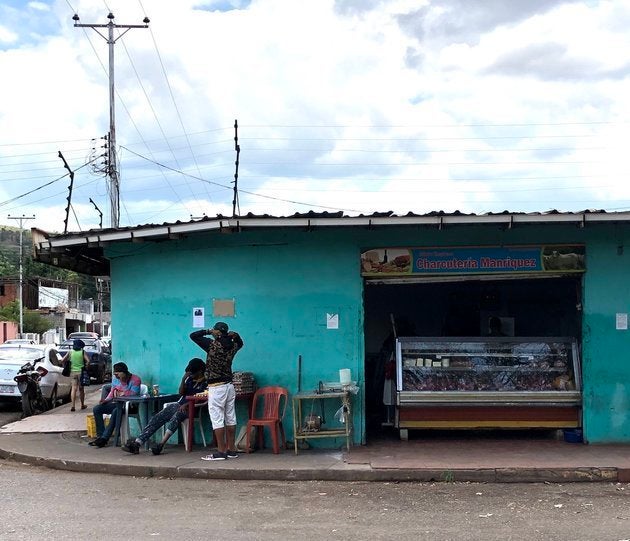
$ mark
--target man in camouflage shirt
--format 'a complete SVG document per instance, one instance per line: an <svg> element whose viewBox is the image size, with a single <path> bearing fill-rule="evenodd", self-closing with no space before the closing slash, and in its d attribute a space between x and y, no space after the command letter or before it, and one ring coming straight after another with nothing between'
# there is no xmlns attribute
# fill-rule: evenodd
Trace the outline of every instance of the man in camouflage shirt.
<svg viewBox="0 0 630 541"><path fill-rule="evenodd" d="M223 322L217 322L212 329L204 329L190 333L190 338L206 352L206 377L208 384L208 408L217 443L218 451L202 458L204 460L221 460L238 457L235 442L236 421L235 402L236 395L232 380L232 362L235 355L243 346L243 342L238 333L229 330L228 325Z"/></svg>

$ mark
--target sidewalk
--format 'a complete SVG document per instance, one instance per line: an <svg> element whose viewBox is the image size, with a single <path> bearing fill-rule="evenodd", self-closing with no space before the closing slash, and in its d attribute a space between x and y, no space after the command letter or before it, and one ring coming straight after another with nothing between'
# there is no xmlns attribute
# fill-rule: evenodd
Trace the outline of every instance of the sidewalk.
<svg viewBox="0 0 630 541"><path fill-rule="evenodd" d="M63 470L151 477L260 480L411 481L534 482L562 482L585 481L630 482L630 445L585 445L532 437L522 438L492 435L457 434L441 435L422 434L422 438L406 442L391 440L355 447L349 452L308 449L295 454L292 448L277 455L266 449L225 461L207 462L201 460L211 449L197 445L191 453L186 452L183 445L166 445L163 455L155 456L143 449L139 455L131 455L111 446L100 449L88 446L85 431L85 416L92 409L71 413L67 404L50 412L10 424L0 429L0 457L21 462ZM89 393L86 402L91 405L99 399L96 389Z"/></svg>

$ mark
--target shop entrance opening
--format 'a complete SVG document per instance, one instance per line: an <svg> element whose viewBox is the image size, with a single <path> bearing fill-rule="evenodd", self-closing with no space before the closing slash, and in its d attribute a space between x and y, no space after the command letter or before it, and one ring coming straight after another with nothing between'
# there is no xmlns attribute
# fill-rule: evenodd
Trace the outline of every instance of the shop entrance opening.
<svg viewBox="0 0 630 541"><path fill-rule="evenodd" d="M460 277L451 281L424 280L410 281L366 280L364 289L366 422L368 438L378 437L390 431L395 422L396 384L395 337L447 337L451 340L477 339L490 336L515 337L568 337L574 339L579 348L581 341L581 311L582 283L581 276L534 277L494 276L490 279L482 277Z"/></svg>

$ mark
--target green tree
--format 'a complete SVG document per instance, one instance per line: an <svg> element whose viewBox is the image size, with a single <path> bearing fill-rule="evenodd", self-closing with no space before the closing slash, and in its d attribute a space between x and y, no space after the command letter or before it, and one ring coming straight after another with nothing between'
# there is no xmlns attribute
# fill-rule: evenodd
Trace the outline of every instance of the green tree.
<svg viewBox="0 0 630 541"><path fill-rule="evenodd" d="M19 322L19 304L17 300L9 303L0 309L0 320L8 321Z"/></svg>
<svg viewBox="0 0 630 541"><path fill-rule="evenodd" d="M77 273L33 260L32 253L32 239L30 230L24 230L23 235L23 274L27 282L32 277L38 277L78 284L79 288L79 298L83 299L92 298L96 301L98 295L94 277ZM17 277L19 273L19 229L7 226L0 227L0 278ZM103 300L103 309L107 311L111 308L109 294L105 294Z"/></svg>
<svg viewBox="0 0 630 541"><path fill-rule="evenodd" d="M47 331L50 327L50 321L43 317L39 313L32 311L25 311L23 315L23 324L25 333L34 333L41 334Z"/></svg>
<svg viewBox="0 0 630 541"><path fill-rule="evenodd" d="M27 310L23 312L23 325L25 333L34 333L41 334L46 331L52 326L49 320L41 316L38 312ZM11 321L19 324L19 302L16 300L0 308L0 320Z"/></svg>

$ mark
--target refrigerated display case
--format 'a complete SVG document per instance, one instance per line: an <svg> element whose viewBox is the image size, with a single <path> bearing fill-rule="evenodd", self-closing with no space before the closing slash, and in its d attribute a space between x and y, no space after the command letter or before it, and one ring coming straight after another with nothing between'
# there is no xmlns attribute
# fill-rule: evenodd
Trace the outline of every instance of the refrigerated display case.
<svg viewBox="0 0 630 541"><path fill-rule="evenodd" d="M581 385L578 343L573 337L492 337L480 338L458 337L401 337L396 340L397 398L396 425L401 430L401 438L406 439L408 428L560 428L581 426Z"/></svg>

